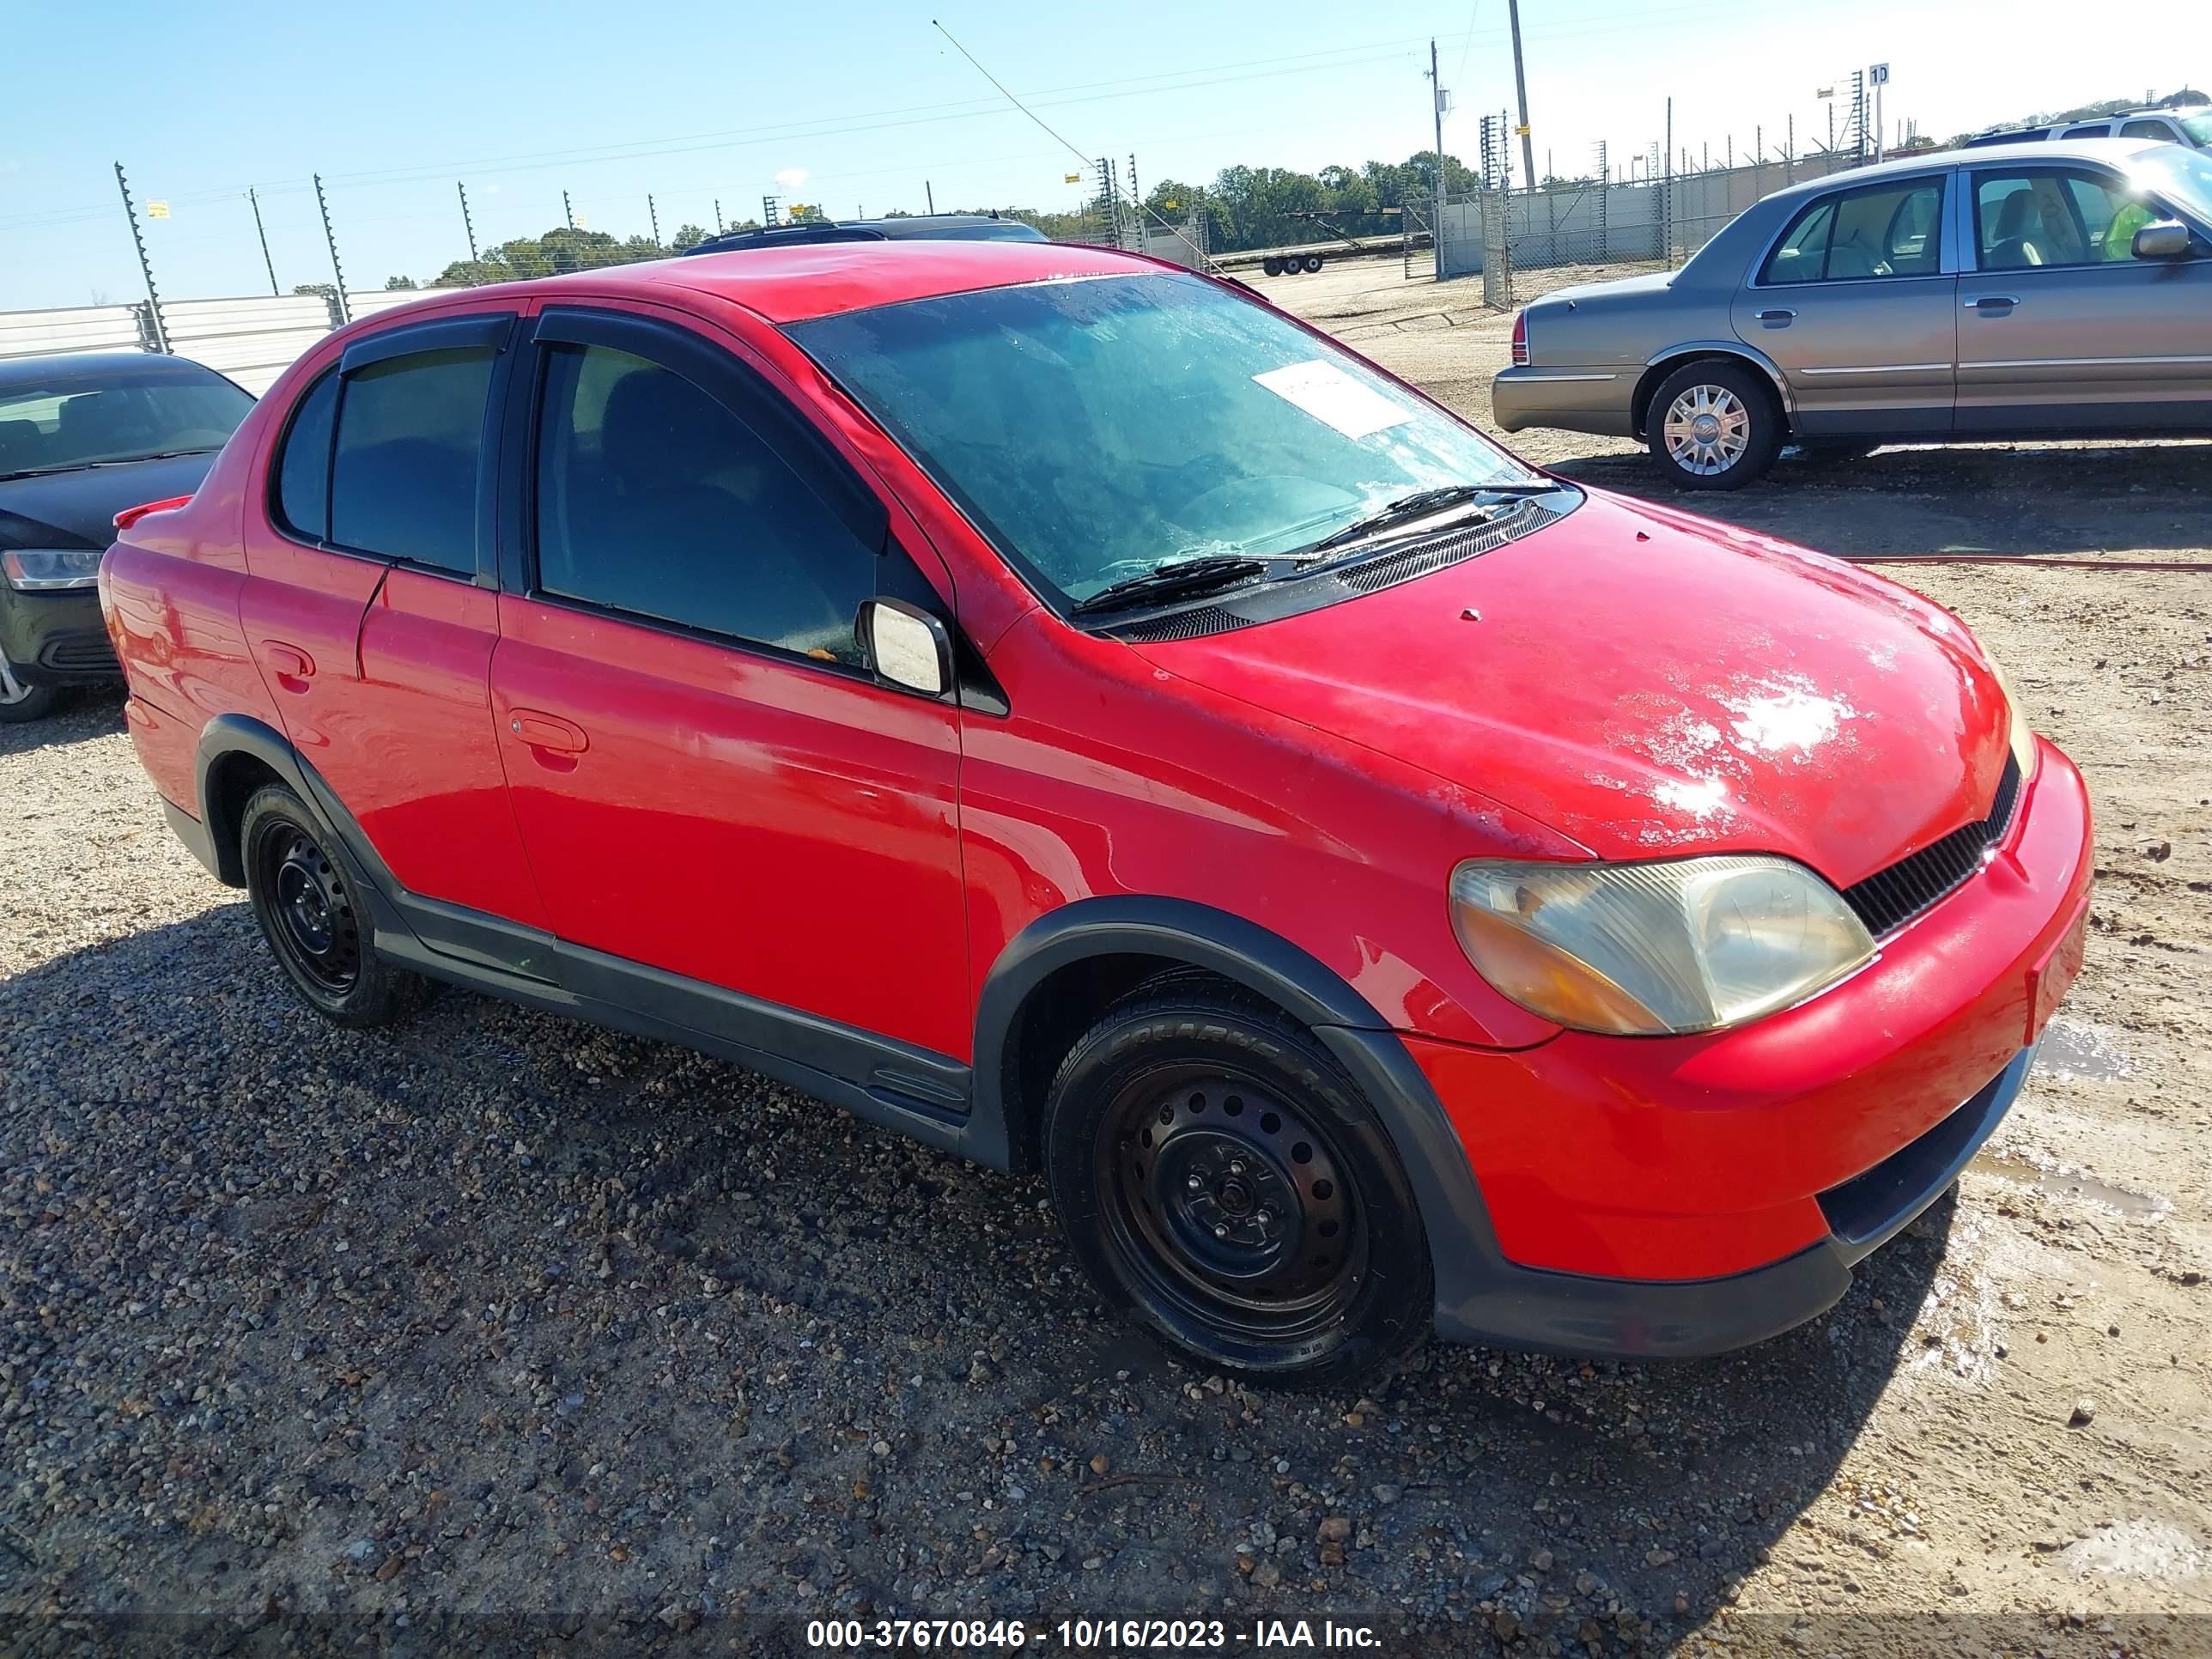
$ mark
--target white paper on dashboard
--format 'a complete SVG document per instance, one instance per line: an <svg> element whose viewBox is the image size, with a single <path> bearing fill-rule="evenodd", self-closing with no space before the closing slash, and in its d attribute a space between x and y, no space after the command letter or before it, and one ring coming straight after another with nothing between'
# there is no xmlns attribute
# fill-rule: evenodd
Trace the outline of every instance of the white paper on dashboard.
<svg viewBox="0 0 2212 1659"><path fill-rule="evenodd" d="M1373 391L1335 366L1320 360L1312 360L1258 374L1252 378L1259 384L1346 436L1355 440L1413 419L1413 413Z"/></svg>

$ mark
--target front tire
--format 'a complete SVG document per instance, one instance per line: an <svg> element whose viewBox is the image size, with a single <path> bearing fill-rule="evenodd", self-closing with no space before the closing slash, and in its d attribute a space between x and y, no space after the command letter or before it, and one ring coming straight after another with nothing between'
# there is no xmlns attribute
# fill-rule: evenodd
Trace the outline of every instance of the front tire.
<svg viewBox="0 0 2212 1659"><path fill-rule="evenodd" d="M343 868L323 841L323 833L293 790L273 783L258 790L247 802L241 819L240 844L250 903L265 939L289 980L309 1006L339 1025L359 1030L393 1023L418 1007L428 988L422 980L388 963L374 949L369 916L351 890Z"/></svg>
<svg viewBox="0 0 2212 1659"><path fill-rule="evenodd" d="M1678 369L1661 384L1649 407L1646 422L1650 451L1674 484L1689 489L1734 489L1763 477L1778 456L1784 436L1782 414L1769 386L1751 368L1731 362L1701 361Z"/></svg>
<svg viewBox="0 0 2212 1659"><path fill-rule="evenodd" d="M1044 1127L1045 1170L1070 1247L1103 1298L1194 1364L1258 1382L1330 1383L1370 1372L1402 1354L1426 1334L1433 1309L1433 1275L1415 1199L1382 1127L1323 1044L1284 1014L1207 987L1165 982L1117 1005L1070 1049L1051 1088Z"/></svg>
<svg viewBox="0 0 2212 1659"><path fill-rule="evenodd" d="M18 677L6 658L0 655L0 724L27 724L44 719L52 712L59 698L55 687L27 684Z"/></svg>

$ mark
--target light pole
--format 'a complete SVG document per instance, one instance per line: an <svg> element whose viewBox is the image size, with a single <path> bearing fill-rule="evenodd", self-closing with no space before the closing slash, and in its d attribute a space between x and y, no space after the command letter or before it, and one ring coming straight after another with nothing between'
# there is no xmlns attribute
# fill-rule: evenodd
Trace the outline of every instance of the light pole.
<svg viewBox="0 0 2212 1659"><path fill-rule="evenodd" d="M1890 66L1887 62L1871 65L1869 77L1875 92L1875 161L1879 165L1884 159L1884 132L1882 110L1883 91L1889 79Z"/></svg>

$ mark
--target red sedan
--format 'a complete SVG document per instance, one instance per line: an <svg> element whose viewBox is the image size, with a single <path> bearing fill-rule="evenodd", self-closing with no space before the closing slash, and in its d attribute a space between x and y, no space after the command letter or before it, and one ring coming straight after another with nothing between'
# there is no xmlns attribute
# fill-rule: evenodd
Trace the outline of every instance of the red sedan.
<svg viewBox="0 0 2212 1659"><path fill-rule="evenodd" d="M252 413L191 502L126 518L100 589L130 686L129 726L177 834L250 901L277 963L304 1000L343 1026L398 1017L431 977L719 1054L985 1165L1045 1171L1072 1249L1105 1298L1206 1367L1278 1378L1334 1378L1391 1357L1425 1332L1595 1353L1698 1355L1770 1336L1832 1305L1858 1259L1939 1196L2009 1105L2080 957L2091 869L2088 802L2075 768L2030 730L1993 662L1954 617L1901 587L1818 555L1536 472L1414 391L1233 287L1116 253L1072 246L913 242L809 246L612 270L426 301L338 331L295 366Z"/></svg>

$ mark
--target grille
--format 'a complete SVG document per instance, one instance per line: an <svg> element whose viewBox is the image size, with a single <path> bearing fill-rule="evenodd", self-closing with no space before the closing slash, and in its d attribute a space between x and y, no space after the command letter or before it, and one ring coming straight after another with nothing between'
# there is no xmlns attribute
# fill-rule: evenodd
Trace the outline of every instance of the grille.
<svg viewBox="0 0 2212 1659"><path fill-rule="evenodd" d="M1516 510L1459 534L1363 562L1341 572L1334 579L1352 592L1364 594L1446 568L1544 527L1562 515L1530 501Z"/></svg>
<svg viewBox="0 0 2212 1659"><path fill-rule="evenodd" d="M59 672L112 672L118 666L107 637L103 632L87 630L62 634L52 637L39 655L41 665Z"/></svg>
<svg viewBox="0 0 2212 1659"><path fill-rule="evenodd" d="M1988 816L1961 828L1845 890L1843 896L1875 938L1880 939L1918 916L1961 885L1980 867L1985 850L2003 835L2014 814L2021 782L2017 762L2008 755Z"/></svg>
<svg viewBox="0 0 2212 1659"><path fill-rule="evenodd" d="M1542 528L1564 515L1530 500L1479 526L1360 562L1294 586L1307 602L1279 612L1272 608L1246 616L1223 605L1202 605L1114 629L1116 637L1133 643L1166 642L1225 632L1313 608L1343 597L1362 595L1422 576L1485 553Z"/></svg>
<svg viewBox="0 0 2212 1659"><path fill-rule="evenodd" d="M1251 621L1218 606L1205 605L1175 612L1115 629L1115 636L1129 642L1160 642L1188 639L1229 631L1249 625Z"/></svg>

